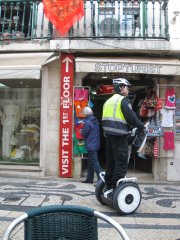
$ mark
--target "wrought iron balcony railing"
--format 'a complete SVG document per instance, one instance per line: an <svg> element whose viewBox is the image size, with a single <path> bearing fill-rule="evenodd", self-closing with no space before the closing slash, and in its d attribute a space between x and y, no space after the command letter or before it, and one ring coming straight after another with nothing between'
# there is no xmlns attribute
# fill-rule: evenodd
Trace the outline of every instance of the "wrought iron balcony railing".
<svg viewBox="0 0 180 240"><path fill-rule="evenodd" d="M129 39L162 39L169 40L168 8L168 0L84 0L84 17L74 25L66 36L60 36L58 32L47 19L44 14L42 1L8 0L4 1L0 0L0 40L16 40L20 39L24 40L45 39L68 38L75 39L82 38L86 39L87 38L102 39L106 38Z"/></svg>

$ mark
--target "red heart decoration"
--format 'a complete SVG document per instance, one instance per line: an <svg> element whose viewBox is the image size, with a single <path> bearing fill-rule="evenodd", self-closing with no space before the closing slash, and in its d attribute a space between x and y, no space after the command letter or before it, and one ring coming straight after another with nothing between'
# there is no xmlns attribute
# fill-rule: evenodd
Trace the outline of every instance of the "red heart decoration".
<svg viewBox="0 0 180 240"><path fill-rule="evenodd" d="M65 35L73 25L76 22L81 19L82 16L84 16L84 1L82 0L43 0L44 10L44 12L46 16L49 20L55 27L58 31L59 31L60 35Z"/></svg>

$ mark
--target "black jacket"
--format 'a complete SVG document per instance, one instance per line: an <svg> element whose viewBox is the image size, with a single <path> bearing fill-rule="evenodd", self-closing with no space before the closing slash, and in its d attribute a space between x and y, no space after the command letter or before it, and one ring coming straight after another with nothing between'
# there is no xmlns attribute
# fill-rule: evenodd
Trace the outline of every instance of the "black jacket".
<svg viewBox="0 0 180 240"><path fill-rule="evenodd" d="M129 106L128 102L127 102L126 98L124 98L121 103L121 107L122 113L123 113L125 118L127 122L130 127L136 127L140 130L144 128L144 124L140 121L134 111L133 112Z"/></svg>

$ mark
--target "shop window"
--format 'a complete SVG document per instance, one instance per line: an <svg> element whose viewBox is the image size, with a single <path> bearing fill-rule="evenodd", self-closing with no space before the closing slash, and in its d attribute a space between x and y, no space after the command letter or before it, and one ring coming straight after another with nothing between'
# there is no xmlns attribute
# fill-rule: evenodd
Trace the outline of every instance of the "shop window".
<svg viewBox="0 0 180 240"><path fill-rule="evenodd" d="M0 90L0 164L6 164L35 165L39 165L40 137L40 116L41 88L13 88L1 85Z"/></svg>

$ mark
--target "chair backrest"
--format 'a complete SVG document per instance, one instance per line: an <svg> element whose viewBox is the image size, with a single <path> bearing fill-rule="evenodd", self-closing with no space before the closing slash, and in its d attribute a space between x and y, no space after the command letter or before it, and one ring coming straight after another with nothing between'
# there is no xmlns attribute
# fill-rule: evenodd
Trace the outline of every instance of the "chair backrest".
<svg viewBox="0 0 180 240"><path fill-rule="evenodd" d="M52 206L38 207L28 212L15 219L7 228L2 236L2 240L9 240L12 232L20 223L24 222L24 240L56 240L54 239L62 240L98 240L98 230L97 217L107 222L113 226L117 230L124 240L129 240L128 236L122 227L116 222L111 218L106 215L92 209L86 207L66 205L50 205Z"/></svg>

